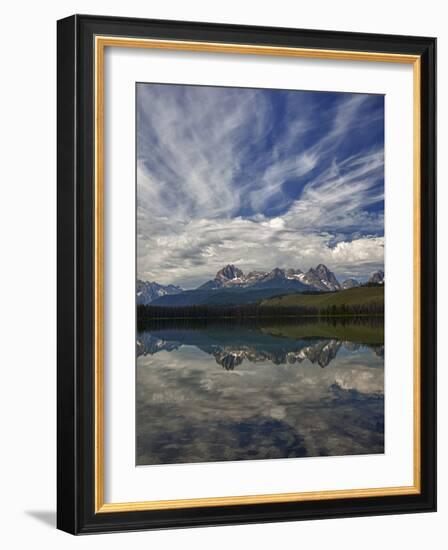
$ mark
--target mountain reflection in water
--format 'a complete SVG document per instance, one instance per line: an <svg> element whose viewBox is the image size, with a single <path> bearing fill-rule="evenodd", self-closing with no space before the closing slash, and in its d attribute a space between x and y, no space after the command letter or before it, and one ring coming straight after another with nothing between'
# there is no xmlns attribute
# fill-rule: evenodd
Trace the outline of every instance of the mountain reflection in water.
<svg viewBox="0 0 448 550"><path fill-rule="evenodd" d="M360 319L355 322L313 322L269 321L238 324L229 322L173 321L153 322L139 327L137 335L137 465L362 454L384 453L384 338L382 319Z"/></svg>

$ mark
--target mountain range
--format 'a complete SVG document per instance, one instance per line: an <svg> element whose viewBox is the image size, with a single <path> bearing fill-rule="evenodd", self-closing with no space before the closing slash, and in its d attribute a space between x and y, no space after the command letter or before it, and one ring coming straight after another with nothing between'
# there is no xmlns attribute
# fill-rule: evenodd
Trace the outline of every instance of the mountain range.
<svg viewBox="0 0 448 550"><path fill-rule="evenodd" d="M340 290L341 287L335 276L325 265L321 264L305 273L299 269L281 269L277 267L270 272L260 271L255 271L249 272L246 276L240 269L230 264L218 271L214 279L207 282L198 288L201 289L213 290L225 288L277 288L281 287L294 288L298 290L316 290L329 291Z"/></svg>
<svg viewBox="0 0 448 550"><path fill-rule="evenodd" d="M162 296L176 294L182 292L182 289L180 287L173 285L162 285L155 282L152 282L137 280L136 287L136 301L137 305L146 305L152 302L156 299Z"/></svg>
<svg viewBox="0 0 448 550"><path fill-rule="evenodd" d="M282 269L277 267L270 271L252 271L246 274L233 264L228 264L217 272L214 278L192 290L186 290L174 285L162 285L155 282L137 281L137 305L150 305L165 307L183 307L193 305L237 305L257 302L264 299L284 294L311 292L332 292L360 286L359 282L355 279L348 279L340 284L334 273L323 264L304 272L299 269ZM369 282L382 284L384 280L384 274L381 270L371 276Z"/></svg>

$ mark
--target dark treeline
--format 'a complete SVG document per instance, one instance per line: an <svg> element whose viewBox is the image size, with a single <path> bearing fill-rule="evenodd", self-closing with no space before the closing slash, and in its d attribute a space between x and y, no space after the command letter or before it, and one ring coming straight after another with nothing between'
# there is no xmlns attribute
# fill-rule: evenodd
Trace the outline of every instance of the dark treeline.
<svg viewBox="0 0 448 550"><path fill-rule="evenodd" d="M241 320L253 318L302 317L360 316L384 315L384 303L372 303L361 305L334 305L327 307L291 306L264 306L257 304L248 304L236 306L206 306L196 305L177 307L168 307L145 305L137 305L137 320L142 321L150 319L207 319L230 318L234 320Z"/></svg>
<svg viewBox="0 0 448 550"><path fill-rule="evenodd" d="M373 302L371 303L356 305L357 304L346 305L345 304L339 305L334 305L323 308L319 308L319 316L344 316L348 315L350 316L369 315L373 316L378 315L384 315L384 302Z"/></svg>
<svg viewBox="0 0 448 550"><path fill-rule="evenodd" d="M325 324L331 326L352 326L356 325L382 328L384 322L383 317L378 315L370 317L365 315L360 316L314 316L302 317L298 316L284 317L230 317L190 318L185 317L171 318L163 318L157 317L143 319L139 318L137 327L139 331L146 331L169 330L177 329L182 330L201 330L213 328L221 328L238 330L238 328L258 328L279 326L282 327L285 323L289 326L296 326L318 324Z"/></svg>

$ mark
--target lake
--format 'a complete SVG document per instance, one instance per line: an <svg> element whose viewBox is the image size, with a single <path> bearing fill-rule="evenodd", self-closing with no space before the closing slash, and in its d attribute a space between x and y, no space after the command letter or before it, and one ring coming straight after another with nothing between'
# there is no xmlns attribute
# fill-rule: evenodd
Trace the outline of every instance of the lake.
<svg viewBox="0 0 448 550"><path fill-rule="evenodd" d="M165 464L369 454L384 453L384 331L382 318L334 319L330 321L277 319L238 323L227 320L208 322L197 320L179 320L149 321L137 328L136 407L136 465Z"/></svg>

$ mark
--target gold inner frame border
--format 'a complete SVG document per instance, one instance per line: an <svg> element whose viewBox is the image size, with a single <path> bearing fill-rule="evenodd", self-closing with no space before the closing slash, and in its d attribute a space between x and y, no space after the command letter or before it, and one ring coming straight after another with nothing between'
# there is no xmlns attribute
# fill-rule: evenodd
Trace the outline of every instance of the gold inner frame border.
<svg viewBox="0 0 448 550"><path fill-rule="evenodd" d="M95 332L94 343L94 403L95 417L94 425L95 451L94 484L95 488L94 505L95 513L102 513L191 508L216 506L309 501L420 494L421 490L421 389L420 381L421 355L420 315L421 243L421 99L420 95L421 81L421 56L388 53L267 46L190 41L127 38L111 36L96 36L94 42L95 76L95 102L94 117L95 139L94 210L95 266L94 289L95 300L94 321ZM414 262L413 269L413 296L414 300L413 321L414 344L413 357L413 485L390 487L235 496L111 503L104 503L104 55L106 47L137 48L202 52L244 54L322 59L413 64L413 70L413 237Z"/></svg>

